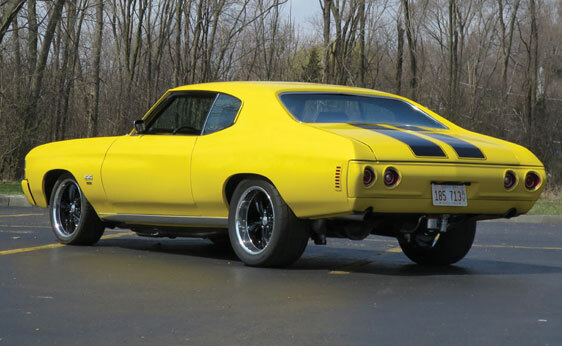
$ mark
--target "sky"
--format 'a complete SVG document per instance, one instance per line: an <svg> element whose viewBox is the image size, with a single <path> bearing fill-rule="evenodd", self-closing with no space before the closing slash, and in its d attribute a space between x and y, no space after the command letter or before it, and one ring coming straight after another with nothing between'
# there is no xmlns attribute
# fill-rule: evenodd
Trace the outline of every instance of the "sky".
<svg viewBox="0 0 562 346"><path fill-rule="evenodd" d="M300 27L306 32L311 32L313 27L312 22L313 17L317 18L317 19L321 17L321 8L318 0L289 0L286 6L288 12L290 11L292 17L295 23Z"/></svg>

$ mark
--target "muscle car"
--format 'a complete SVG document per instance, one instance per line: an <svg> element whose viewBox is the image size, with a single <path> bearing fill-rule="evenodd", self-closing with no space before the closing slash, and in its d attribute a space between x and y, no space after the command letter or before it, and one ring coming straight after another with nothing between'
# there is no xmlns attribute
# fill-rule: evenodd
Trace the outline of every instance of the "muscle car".
<svg viewBox="0 0 562 346"><path fill-rule="evenodd" d="M286 266L299 259L311 238L317 244L326 244L327 236L361 240L372 234L396 237L406 256L421 265L449 265L462 259L472 246L478 220L511 217L528 212L545 186L545 171L541 162L526 148L506 141L465 130L414 101L395 95L368 89L318 84L270 82L219 82L184 86L167 91L141 119L134 122L134 128L128 135L60 141L39 146L28 152L22 186L29 203L48 208L54 234L62 244L89 245L96 243L107 227L129 228L141 236L162 237L201 237L231 245L240 260L251 266Z"/></svg>

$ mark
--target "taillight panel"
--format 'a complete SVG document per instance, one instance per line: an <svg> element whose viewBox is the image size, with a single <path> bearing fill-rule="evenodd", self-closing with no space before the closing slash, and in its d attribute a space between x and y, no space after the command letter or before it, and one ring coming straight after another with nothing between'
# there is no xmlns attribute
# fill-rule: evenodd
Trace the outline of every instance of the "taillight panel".
<svg viewBox="0 0 562 346"><path fill-rule="evenodd" d="M513 190L517 184L517 177L515 173L511 170L507 170L504 175L504 188L507 190Z"/></svg>
<svg viewBox="0 0 562 346"><path fill-rule="evenodd" d="M375 173L372 167L368 166L367 165L364 169L363 174L363 183L365 187L369 187L370 186L374 183L375 179Z"/></svg>
<svg viewBox="0 0 562 346"><path fill-rule="evenodd" d="M399 173L396 168L392 167L387 167L384 172L383 179L384 183L386 187L392 187L396 186L399 182L401 178Z"/></svg>
<svg viewBox="0 0 562 346"><path fill-rule="evenodd" d="M533 191L539 188L541 184L541 178L536 172L530 171L526 173L525 178L525 188L528 190Z"/></svg>

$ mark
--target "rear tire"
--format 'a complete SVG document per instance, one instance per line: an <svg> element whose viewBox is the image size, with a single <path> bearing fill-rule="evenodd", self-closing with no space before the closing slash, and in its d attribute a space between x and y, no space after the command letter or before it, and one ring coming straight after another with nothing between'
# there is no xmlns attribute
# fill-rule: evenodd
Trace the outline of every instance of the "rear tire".
<svg viewBox="0 0 562 346"><path fill-rule="evenodd" d="M231 202L229 212L229 235L232 247L236 254L246 265L264 267L280 267L290 265L300 258L308 243L309 233L305 223L297 218L292 211L283 200L278 192L272 184L262 180L253 179L242 181L235 189Z"/></svg>
<svg viewBox="0 0 562 346"><path fill-rule="evenodd" d="M93 208L87 200L73 176L69 174L63 174L58 179L54 185L50 200L49 209L49 215L54 233L60 243L71 245L93 245L99 240L104 231L105 227Z"/></svg>
<svg viewBox="0 0 562 346"><path fill-rule="evenodd" d="M453 264L461 260L469 251L472 245L474 239L476 228L476 221L466 221L457 226L451 227L444 233L440 233L437 241L433 247L429 246L422 246L415 240L414 235L409 243L403 235L399 236L398 239L401 247L405 255L413 261L421 265L432 266L441 266Z"/></svg>

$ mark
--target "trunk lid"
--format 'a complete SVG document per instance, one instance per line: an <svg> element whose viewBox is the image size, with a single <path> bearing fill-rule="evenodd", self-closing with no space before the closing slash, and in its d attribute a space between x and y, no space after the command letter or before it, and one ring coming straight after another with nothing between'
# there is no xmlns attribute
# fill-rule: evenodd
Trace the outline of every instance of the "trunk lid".
<svg viewBox="0 0 562 346"><path fill-rule="evenodd" d="M369 146L379 161L448 162L511 165L519 165L520 162L512 149L501 140L464 130L437 129L414 126L395 126L383 124L314 123L309 125L342 136L354 139Z"/></svg>

